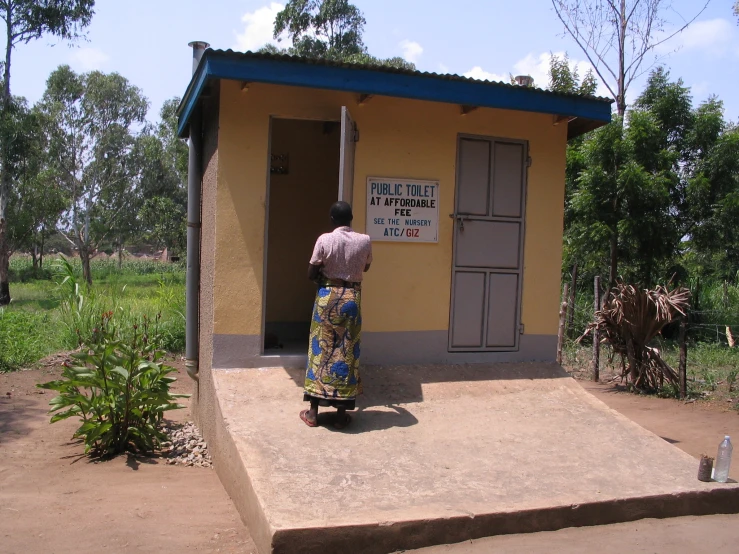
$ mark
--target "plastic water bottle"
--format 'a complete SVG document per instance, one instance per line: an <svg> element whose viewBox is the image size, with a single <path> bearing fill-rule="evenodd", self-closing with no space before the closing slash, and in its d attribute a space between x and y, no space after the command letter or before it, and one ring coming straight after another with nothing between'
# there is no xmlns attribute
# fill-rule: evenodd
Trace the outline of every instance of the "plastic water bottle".
<svg viewBox="0 0 739 554"><path fill-rule="evenodd" d="M728 479L729 472L733 447L730 440L730 436L726 435L725 438L719 446L716 461L714 473L714 480L717 482L726 483Z"/></svg>

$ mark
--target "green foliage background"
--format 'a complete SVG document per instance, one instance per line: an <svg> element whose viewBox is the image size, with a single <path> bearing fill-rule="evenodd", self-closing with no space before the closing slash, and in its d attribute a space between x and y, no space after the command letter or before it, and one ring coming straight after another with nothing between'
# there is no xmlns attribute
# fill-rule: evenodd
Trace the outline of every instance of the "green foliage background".
<svg viewBox="0 0 739 554"><path fill-rule="evenodd" d="M119 270L117 259L94 259L91 265L95 283L90 289L81 282L81 267L78 259L70 260L69 267L74 278L59 285L70 273L59 270L53 260L42 272L34 271L29 257L15 257L11 258L11 269L14 277L26 276L26 282L17 283L15 297L10 306L0 309L0 371L14 370L32 366L40 358L58 351L76 349L79 343L78 329L84 339L89 338L102 313L113 310L119 322L124 325L140 324L145 316L153 321L161 314L158 326L158 347L174 353L183 351L185 326L184 265L126 258Z"/></svg>

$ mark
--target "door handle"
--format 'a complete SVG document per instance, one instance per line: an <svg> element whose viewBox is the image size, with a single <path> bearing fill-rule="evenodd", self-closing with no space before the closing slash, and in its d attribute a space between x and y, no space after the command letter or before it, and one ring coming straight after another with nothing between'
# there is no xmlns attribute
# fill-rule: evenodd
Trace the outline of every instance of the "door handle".
<svg viewBox="0 0 739 554"><path fill-rule="evenodd" d="M459 225L460 232L464 230L464 220L468 220L473 219L469 216L452 213L453 214L449 214L449 218L456 219Z"/></svg>

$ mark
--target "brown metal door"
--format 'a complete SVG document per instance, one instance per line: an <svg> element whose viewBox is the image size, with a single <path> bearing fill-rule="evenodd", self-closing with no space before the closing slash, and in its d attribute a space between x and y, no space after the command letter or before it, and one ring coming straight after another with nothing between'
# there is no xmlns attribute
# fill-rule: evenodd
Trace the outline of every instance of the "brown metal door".
<svg viewBox="0 0 739 554"><path fill-rule="evenodd" d="M458 144L458 155L455 218L452 290L449 342L449 351L513 351L518 349L519 340L523 250L526 170L528 157L526 143L514 140L461 137Z"/></svg>

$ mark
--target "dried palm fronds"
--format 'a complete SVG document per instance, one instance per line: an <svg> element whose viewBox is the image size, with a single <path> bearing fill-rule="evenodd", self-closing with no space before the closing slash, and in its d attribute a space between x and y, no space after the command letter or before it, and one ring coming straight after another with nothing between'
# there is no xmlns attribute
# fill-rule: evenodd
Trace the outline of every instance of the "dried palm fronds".
<svg viewBox="0 0 739 554"><path fill-rule="evenodd" d="M602 342L610 343L614 353L621 356L622 368L622 377L627 377L631 385L637 389L655 391L662 387L665 380L676 385L678 381L677 373L662 359L658 350L648 345L664 327L679 315L685 315L688 307L690 294L687 289L679 287L671 290L660 286L652 290L642 290L619 282L608 295L602 309L595 314L595 320L590 327L599 329Z"/></svg>

